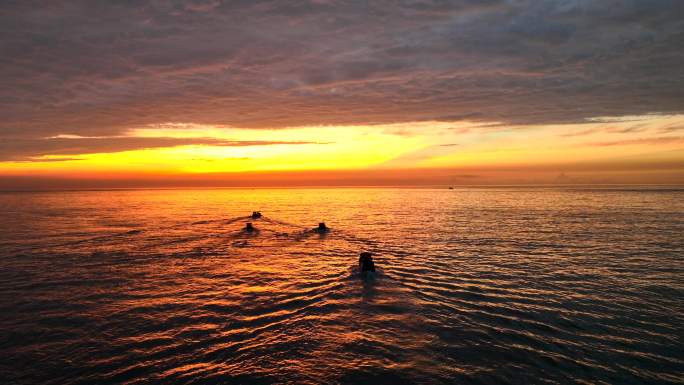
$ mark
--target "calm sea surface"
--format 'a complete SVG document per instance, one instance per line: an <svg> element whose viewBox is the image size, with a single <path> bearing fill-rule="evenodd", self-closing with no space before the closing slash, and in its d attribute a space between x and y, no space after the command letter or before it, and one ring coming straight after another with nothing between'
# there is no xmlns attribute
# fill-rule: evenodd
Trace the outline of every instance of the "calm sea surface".
<svg viewBox="0 0 684 385"><path fill-rule="evenodd" d="M27 193L0 193L0 382L4 384L402 384L602 383L619 384L684 383L684 189L624 188L598 189L528 188L455 189L338 189L152 190ZM380 270L374 277L362 279L354 269L361 251L371 251ZM253 210L261 210L265 217L252 221L259 232L251 235L241 231ZM307 231L323 220L333 231L323 236Z"/></svg>

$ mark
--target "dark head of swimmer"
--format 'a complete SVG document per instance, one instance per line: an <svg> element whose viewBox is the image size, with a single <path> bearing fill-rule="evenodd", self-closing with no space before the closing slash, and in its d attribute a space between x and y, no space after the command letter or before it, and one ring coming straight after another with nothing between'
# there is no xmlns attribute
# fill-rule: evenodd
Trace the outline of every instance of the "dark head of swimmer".
<svg viewBox="0 0 684 385"><path fill-rule="evenodd" d="M329 229L324 222L320 222L322 223L319 223L317 228L314 229L314 231L321 233L329 232L330 231L330 227Z"/></svg>
<svg viewBox="0 0 684 385"><path fill-rule="evenodd" d="M362 252L361 254L360 252L359 263L359 268L361 272L365 272L367 271L374 272L375 270L374 262L372 258L372 254L369 252Z"/></svg>

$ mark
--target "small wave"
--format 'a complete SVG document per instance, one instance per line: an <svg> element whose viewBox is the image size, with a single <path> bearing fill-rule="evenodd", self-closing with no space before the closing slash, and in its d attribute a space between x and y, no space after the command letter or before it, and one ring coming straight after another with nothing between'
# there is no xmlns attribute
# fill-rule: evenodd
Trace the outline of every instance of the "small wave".
<svg viewBox="0 0 684 385"><path fill-rule="evenodd" d="M433 191L410 193L418 196L407 206L406 192L381 191L381 200L366 192L333 202L341 209L328 217L339 225L323 238L306 226L270 218L228 217L219 213L239 212L240 196L207 209L204 204L182 201L198 214L180 219L160 205L140 223L105 233L82 231L89 218L39 223L47 228L42 237L36 223L23 224L25 232L2 231L3 265L0 274L1 345L10 353L0 376L13 384L166 383L189 384L232 383L416 383L427 384L524 382L573 383L680 383L681 285L681 223L675 215L681 198L649 193L644 201L613 193L607 199L594 191L577 209L579 192L524 192L540 199L522 199L516 190L462 190L450 194L435 207ZM284 203L273 202L273 212L292 213L291 219L311 215L296 197ZM356 264L359 251L373 251L377 270L371 277L361 277ZM261 232L249 237L241 229L250 220ZM423 229L426 214L440 224L433 229ZM632 208L631 204L650 205L648 211ZM20 242L31 230L36 239ZM79 215L98 216L97 209ZM134 210L120 214L132 219Z"/></svg>

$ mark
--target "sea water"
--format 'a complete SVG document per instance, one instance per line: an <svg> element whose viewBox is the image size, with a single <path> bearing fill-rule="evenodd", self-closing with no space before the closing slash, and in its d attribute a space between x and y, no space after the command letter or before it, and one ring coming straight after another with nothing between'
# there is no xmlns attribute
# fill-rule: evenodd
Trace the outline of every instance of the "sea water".
<svg viewBox="0 0 684 385"><path fill-rule="evenodd" d="M623 384L684 383L684 189L644 187L515 187L436 189L251 189L80 191L0 193L0 377L2 384L404 384L599 383ZM356 269L361 251L372 252L378 272L362 278ZM310 231L321 221L332 229L327 235ZM257 232L243 232L246 222L252 222ZM263 218L248 218L257 209Z"/></svg>

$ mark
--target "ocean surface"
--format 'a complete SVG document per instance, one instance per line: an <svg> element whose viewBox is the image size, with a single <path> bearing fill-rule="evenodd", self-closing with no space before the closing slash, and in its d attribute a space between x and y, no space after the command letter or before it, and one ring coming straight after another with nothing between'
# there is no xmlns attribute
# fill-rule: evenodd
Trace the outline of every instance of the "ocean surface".
<svg viewBox="0 0 684 385"><path fill-rule="evenodd" d="M684 189L659 187L563 188L497 188L413 189L244 189L88 191L0 193L0 384L339 384L665 384L684 383ZM372 278L359 276L356 266L361 251L372 251L378 271ZM309 231L323 221L333 230L324 236ZM249 220L259 231L252 234L241 231ZM247 218L256 209L264 214L259 220Z"/></svg>

